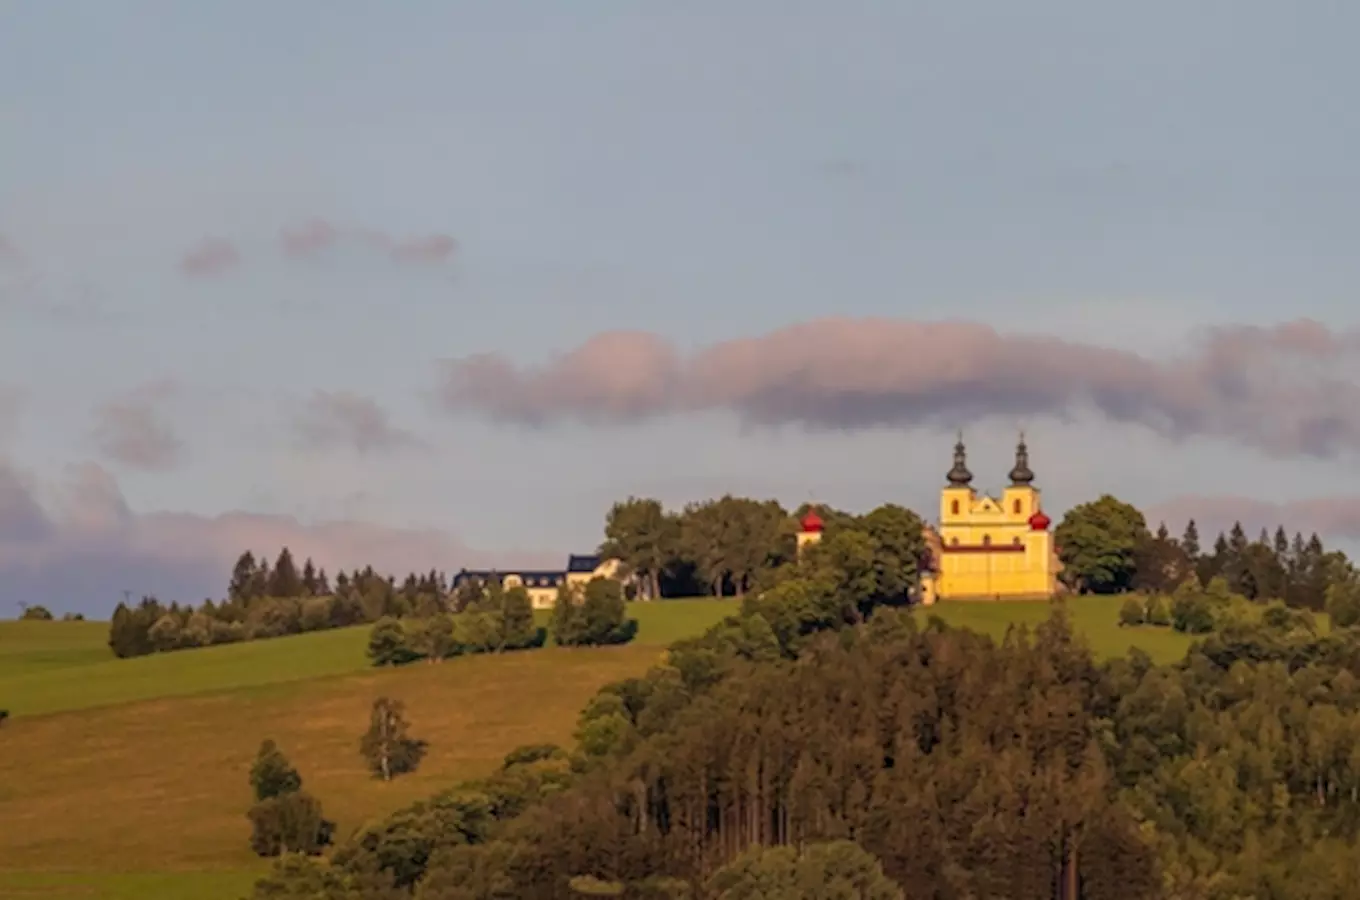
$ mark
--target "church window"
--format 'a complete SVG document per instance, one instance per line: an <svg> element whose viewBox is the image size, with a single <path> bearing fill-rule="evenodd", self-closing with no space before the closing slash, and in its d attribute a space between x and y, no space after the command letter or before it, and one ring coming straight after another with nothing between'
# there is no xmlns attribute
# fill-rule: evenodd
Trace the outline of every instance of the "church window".
<svg viewBox="0 0 1360 900"><path fill-rule="evenodd" d="M951 513L954 515L958 515L960 511L960 505L958 500L953 500L951 504Z"/></svg>
<svg viewBox="0 0 1360 900"><path fill-rule="evenodd" d="M988 534L984 534L982 540L983 546L991 546L991 536Z"/></svg>
<svg viewBox="0 0 1360 900"><path fill-rule="evenodd" d="M1022 503L1020 499L1015 499L1013 505L1013 512L1017 515L1021 513L1022 509Z"/></svg>

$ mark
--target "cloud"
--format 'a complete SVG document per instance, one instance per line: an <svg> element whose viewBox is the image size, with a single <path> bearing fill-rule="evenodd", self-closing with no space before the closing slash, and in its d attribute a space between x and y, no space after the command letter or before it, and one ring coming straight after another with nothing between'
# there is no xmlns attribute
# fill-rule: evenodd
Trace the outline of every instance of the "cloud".
<svg viewBox="0 0 1360 900"><path fill-rule="evenodd" d="M1354 369L1360 361L1360 333L1332 331L1316 321L1299 320L1269 327L1238 325L1205 330L1193 336L1190 352L1165 359L1042 335L1004 333L978 323L830 318L790 326L756 337L722 341L683 357L664 338L648 333L609 332L595 336L567 354L536 365L520 366L501 356L484 354L443 362L436 394L448 412L471 412L499 422L544 425L561 420L620 423L705 410L729 410L747 424L849 430L927 425L953 427L994 416L1071 418L1094 413L1114 422L1139 424L1170 438L1204 435L1234 439L1276 456L1330 457L1360 449L1360 385Z"/></svg>
<svg viewBox="0 0 1360 900"><path fill-rule="evenodd" d="M232 563L246 549L273 556L285 545L300 559L308 557L331 572L371 564L380 571L400 575L413 571L456 571L460 566L549 567L563 563L558 553L492 554L474 552L452 535L438 530L397 529L349 520L307 524L289 516L231 512L211 517L179 512L135 512L125 500L113 475L95 463L74 467L65 482L52 490L56 500L40 504L38 487L14 466L0 459L0 610L13 614L17 603L41 603L54 609L108 615L127 589L135 597L152 593L167 601L194 602L223 595Z"/></svg>
<svg viewBox="0 0 1360 900"><path fill-rule="evenodd" d="M1207 547L1219 531L1228 531L1235 522L1241 522L1249 537L1254 538L1263 527L1273 534L1276 527L1282 524L1291 536L1297 531L1305 535L1316 532L1325 539L1360 539L1360 496L1355 495L1305 499L1280 503L1235 496L1184 495L1149 507L1145 514L1154 530L1159 522L1165 522L1173 535L1178 536L1188 520L1195 519L1203 545Z"/></svg>
<svg viewBox="0 0 1360 900"><path fill-rule="evenodd" d="M0 235L0 266L20 265L24 262L25 256L15 244L3 235Z"/></svg>
<svg viewBox="0 0 1360 900"><path fill-rule="evenodd" d="M413 433L393 425L386 411L370 398L346 391L316 391L304 404L294 424L300 441L304 447L312 449L328 449L338 445L347 447L365 455L424 446Z"/></svg>
<svg viewBox="0 0 1360 900"><path fill-rule="evenodd" d="M179 267L184 274L196 277L207 277L221 274L239 266L242 261L241 255L234 243L221 238L207 238L185 253L180 260Z"/></svg>
<svg viewBox="0 0 1360 900"><path fill-rule="evenodd" d="M375 248L398 263L438 263L449 259L457 249L457 241L445 234L433 234L400 238L395 238L382 231L369 228L340 226L320 219L314 219L299 225L285 227L280 231L279 240L280 246L285 255L294 259L312 258L344 242L355 242Z"/></svg>
<svg viewBox="0 0 1360 900"><path fill-rule="evenodd" d="M24 402L23 396L19 389L5 384L0 384L0 446L13 439L17 433Z"/></svg>
<svg viewBox="0 0 1360 900"><path fill-rule="evenodd" d="M157 381L139 387L125 394L106 401L96 407L92 436L101 453L110 461L134 468L149 471L165 471L174 468L182 461L185 449L182 441L163 420L158 408L176 392L175 386L167 381Z"/></svg>

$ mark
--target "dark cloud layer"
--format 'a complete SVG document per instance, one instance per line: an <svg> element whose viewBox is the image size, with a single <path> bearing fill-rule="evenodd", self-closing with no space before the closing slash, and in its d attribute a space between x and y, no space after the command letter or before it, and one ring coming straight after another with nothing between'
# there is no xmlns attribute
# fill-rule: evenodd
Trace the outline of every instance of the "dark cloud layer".
<svg viewBox="0 0 1360 900"><path fill-rule="evenodd" d="M346 391L317 391L301 406L294 424L300 444L307 449L322 450L344 447L366 455L422 447L422 443L414 434L393 424L388 414L373 399Z"/></svg>
<svg viewBox="0 0 1360 900"><path fill-rule="evenodd" d="M1191 352L1166 359L1040 335L1006 334L984 324L873 319L822 319L779 329L762 336L721 341L685 357L661 337L646 333L611 332L597 335L569 353L537 365L520 366L500 355L484 354L445 362L437 395L450 412L474 412L496 421L541 425L564 419L613 424L694 411L727 410L751 424L852 430L883 426L958 425L995 415L1076 417L1094 412L1116 422L1139 424L1171 438L1205 434L1237 440L1274 455L1328 457L1360 449L1360 334L1334 331L1315 321L1299 320L1269 327L1239 325L1210 329L1196 335Z"/></svg>
<svg viewBox="0 0 1360 900"><path fill-rule="evenodd" d="M127 589L136 597L152 592L164 599L197 602L208 596L222 597L231 566L243 550L275 554L285 544L300 558L309 556L330 571L369 564L392 574L437 569L454 572L461 566L549 566L562 564L555 553L491 554L473 552L450 534L432 530L395 529L347 520L308 525L288 516L233 512L212 516L170 512L137 513L128 506L112 474L91 463L74 469L69 480L58 488L44 491L22 472L0 458L0 615L14 615L18 603L42 603L56 610L108 615Z"/></svg>
<svg viewBox="0 0 1360 900"><path fill-rule="evenodd" d="M92 436L102 455L111 462L146 471L165 471L175 468L183 461L185 449L183 442L164 419L160 406L176 392L171 382L161 381L144 385L125 394L105 401L96 407Z"/></svg>

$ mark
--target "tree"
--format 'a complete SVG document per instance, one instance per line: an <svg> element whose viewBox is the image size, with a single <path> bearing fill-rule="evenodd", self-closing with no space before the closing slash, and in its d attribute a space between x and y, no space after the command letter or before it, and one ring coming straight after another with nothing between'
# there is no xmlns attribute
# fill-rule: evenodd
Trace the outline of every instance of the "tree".
<svg viewBox="0 0 1360 900"><path fill-rule="evenodd" d="M519 649L541 645L541 640L537 634L538 630L535 626L532 602L527 591L524 587L517 585L505 591L501 598L500 620L501 646L505 649Z"/></svg>
<svg viewBox="0 0 1360 900"><path fill-rule="evenodd" d="M718 900L903 900L904 894L895 882L886 876L878 859L854 842L842 840L823 843L811 843L801 850L792 846L772 847L759 846L748 850L714 873L709 883L709 895Z"/></svg>
<svg viewBox="0 0 1360 900"><path fill-rule="evenodd" d="M918 584L918 566L926 551L923 523L917 515L906 508L893 504L883 504L864 516L859 526L873 541L874 595L871 599L877 603L905 603Z"/></svg>
<svg viewBox="0 0 1360 900"><path fill-rule="evenodd" d="M241 554L233 568L228 587L228 600L247 602L258 596L255 592L257 585L257 564L253 553L247 551Z"/></svg>
<svg viewBox="0 0 1360 900"><path fill-rule="evenodd" d="M360 740L360 751L373 773L388 782L395 776L415 771L427 751L427 743L409 736L409 723L405 717L405 708L403 702L380 696L374 703L371 712L369 728Z"/></svg>
<svg viewBox="0 0 1360 900"><path fill-rule="evenodd" d="M272 740L264 740L249 775L256 802L246 815L252 824L251 848L260 856L270 857L292 852L313 855L332 842L335 825L323 817L321 803L301 789L303 779Z"/></svg>
<svg viewBox="0 0 1360 900"><path fill-rule="evenodd" d="M376 622L370 633L367 652L374 666L395 666L404 665L417 659L421 656L412 646L402 621L393 617L385 617Z"/></svg>
<svg viewBox="0 0 1360 900"><path fill-rule="evenodd" d="M290 551L287 547L282 547L268 582L268 595L275 597L290 598L302 596L304 592L303 584Z"/></svg>
<svg viewBox="0 0 1360 900"><path fill-rule="evenodd" d="M1144 517L1136 508L1107 494L1094 501L1079 505L1069 510L1055 532L1055 541L1061 548L1060 556L1064 565L1063 577L1073 586L1084 592L1108 594L1129 590L1136 571L1136 555L1139 544L1150 539Z"/></svg>
<svg viewBox="0 0 1360 900"><path fill-rule="evenodd" d="M613 505L606 517L605 540L600 548L601 555L618 559L633 573L639 577L645 598L654 599L661 597L660 574L675 556L680 534L680 521L665 511L660 502L654 499L630 497L625 501Z"/></svg>
<svg viewBox="0 0 1360 900"><path fill-rule="evenodd" d="M35 605L29 606L25 605L19 618L23 620L52 621L54 617L52 613L47 607L40 605Z"/></svg>
<svg viewBox="0 0 1360 900"><path fill-rule="evenodd" d="M321 803L306 792L296 791L259 801L246 815L252 824L251 847L258 856L272 857L290 853L315 855L332 842L335 825L324 818Z"/></svg>
<svg viewBox="0 0 1360 900"><path fill-rule="evenodd" d="M272 739L267 739L262 742L250 772L250 781L256 801L261 801L300 790L302 785L301 777Z"/></svg>
<svg viewBox="0 0 1360 900"><path fill-rule="evenodd" d="M1181 549L1193 565L1197 562L1201 554L1200 538L1195 520L1193 518L1188 521L1180 542Z"/></svg>
<svg viewBox="0 0 1360 900"><path fill-rule="evenodd" d="M628 618L622 585L616 580L596 576L587 583L580 597L572 589L560 589L554 611L555 642L564 646L607 645L628 643L637 634L637 619Z"/></svg>

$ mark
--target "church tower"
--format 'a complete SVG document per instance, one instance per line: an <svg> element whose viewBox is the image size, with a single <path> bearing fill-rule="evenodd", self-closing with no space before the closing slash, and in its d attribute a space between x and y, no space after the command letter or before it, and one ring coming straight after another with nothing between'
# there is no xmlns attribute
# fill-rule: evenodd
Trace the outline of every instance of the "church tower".
<svg viewBox="0 0 1360 900"><path fill-rule="evenodd" d="M1003 510L1008 517L1016 521L1027 521L1040 510L1039 490L1033 486L1035 476L1029 465L1028 449L1022 432L1016 447L1014 465L1009 474L1010 484L1003 492Z"/></svg>
<svg viewBox="0 0 1360 900"><path fill-rule="evenodd" d="M941 491L941 499L940 522L943 526L966 521L971 511L975 495L971 484L973 476L966 464L966 451L961 431L954 447L953 466L946 475L948 486Z"/></svg>

